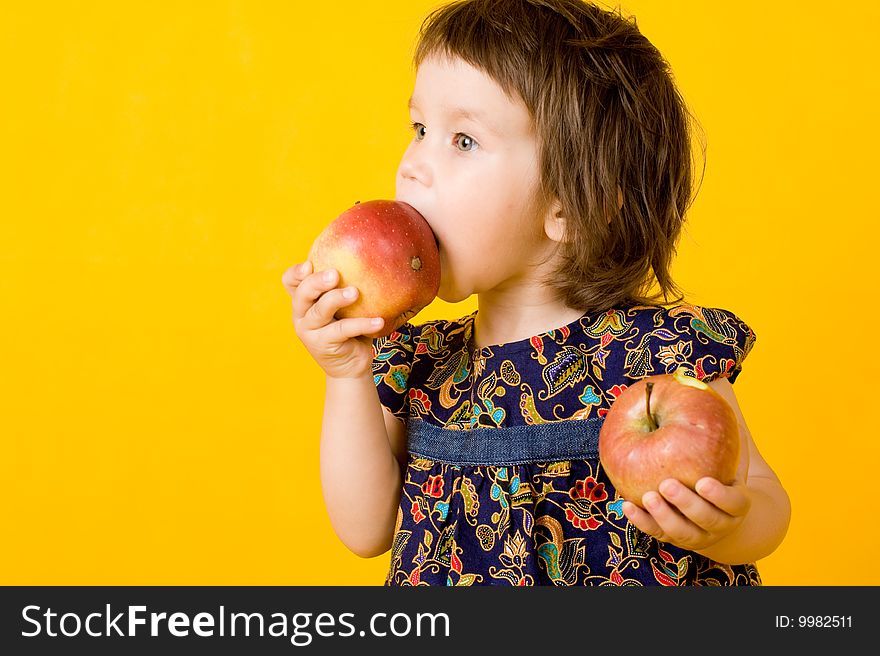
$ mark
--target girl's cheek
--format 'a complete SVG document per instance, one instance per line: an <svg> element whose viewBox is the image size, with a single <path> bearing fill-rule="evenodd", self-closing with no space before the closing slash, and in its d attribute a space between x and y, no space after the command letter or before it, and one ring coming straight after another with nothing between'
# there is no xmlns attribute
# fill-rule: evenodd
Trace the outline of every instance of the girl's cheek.
<svg viewBox="0 0 880 656"><path fill-rule="evenodd" d="M440 259L440 286L438 294L442 296L448 296L452 290L453 282L453 271L448 259L443 250L441 250Z"/></svg>

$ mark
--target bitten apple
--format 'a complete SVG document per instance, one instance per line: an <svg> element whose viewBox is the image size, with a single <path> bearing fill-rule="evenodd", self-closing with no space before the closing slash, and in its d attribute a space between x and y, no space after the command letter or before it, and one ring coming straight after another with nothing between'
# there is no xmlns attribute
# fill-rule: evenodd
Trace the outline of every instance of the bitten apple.
<svg viewBox="0 0 880 656"><path fill-rule="evenodd" d="M649 490L658 490L660 482L673 477L692 489L700 478L712 477L727 485L733 484L736 474L740 446L738 425L735 413L726 400L707 384L687 375L681 367L675 373L651 376L639 380L624 390L611 407L600 430L599 443L599 457L606 474L621 497L643 508L642 495Z"/></svg>
<svg viewBox="0 0 880 656"><path fill-rule="evenodd" d="M357 203L343 212L321 232L314 242L308 257L316 271L334 268L340 273L339 287L354 286L359 290L359 297L354 303L340 309L335 318L362 317L383 317L384 327L368 337L387 336L430 303L438 293L440 281L440 262L436 238L424 217L409 204L399 201L380 199Z"/></svg>

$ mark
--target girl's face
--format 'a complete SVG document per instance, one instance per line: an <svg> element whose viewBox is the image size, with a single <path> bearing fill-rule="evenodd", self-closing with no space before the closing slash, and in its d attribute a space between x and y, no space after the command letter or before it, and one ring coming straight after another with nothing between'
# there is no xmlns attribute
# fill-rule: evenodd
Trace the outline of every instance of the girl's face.
<svg viewBox="0 0 880 656"><path fill-rule="evenodd" d="M462 301L472 294L509 288L527 281L536 274L538 262L550 243L544 232L544 218L536 214L532 204L539 176L537 143L528 110L519 98L512 101L490 77L462 60L431 57L418 68L411 104L414 137L401 159L396 178L396 199L410 204L425 216L440 244L441 278L439 297L448 302Z"/></svg>

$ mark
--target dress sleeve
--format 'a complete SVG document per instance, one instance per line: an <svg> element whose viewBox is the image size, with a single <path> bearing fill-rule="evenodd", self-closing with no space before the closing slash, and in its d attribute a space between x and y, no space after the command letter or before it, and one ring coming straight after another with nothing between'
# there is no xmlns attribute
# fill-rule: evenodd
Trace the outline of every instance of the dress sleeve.
<svg viewBox="0 0 880 656"><path fill-rule="evenodd" d="M372 373L381 404L397 417L406 421L409 415L408 381L414 357L415 347L414 342L419 333L418 329L410 323L405 323L388 336L372 339L373 352Z"/></svg>
<svg viewBox="0 0 880 656"><path fill-rule="evenodd" d="M731 311L719 308L703 307L702 312L692 317L688 325L688 331L692 347L692 357L687 359L693 364L695 377L706 382L726 377L732 385L741 372L743 362L750 352L756 340L755 334L751 327Z"/></svg>

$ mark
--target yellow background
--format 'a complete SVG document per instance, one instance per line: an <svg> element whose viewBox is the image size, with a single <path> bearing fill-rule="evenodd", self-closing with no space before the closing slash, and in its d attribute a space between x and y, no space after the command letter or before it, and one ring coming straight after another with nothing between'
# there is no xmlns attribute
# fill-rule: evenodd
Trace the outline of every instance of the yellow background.
<svg viewBox="0 0 880 656"><path fill-rule="evenodd" d="M304 256L321 227L356 200L393 197L395 167L411 135L405 106L414 77L409 60L420 21L436 2L166 2L3 2L0 40L0 584L132 584L382 584L389 556L360 560L339 542L325 514L318 478L318 447L323 378L295 337L281 274ZM758 564L766 585L880 584L875 484L878 477L877 300L877 85L874 29L880 16L876 3L859 1L837 9L820 2L631 2L622 5L667 58L708 142L706 173L673 272L693 303L731 309L754 328L758 339L735 389L752 434L792 496L793 520L784 545ZM474 309L473 299L456 307L437 302L415 319L458 317Z"/></svg>

